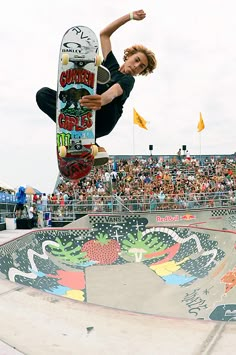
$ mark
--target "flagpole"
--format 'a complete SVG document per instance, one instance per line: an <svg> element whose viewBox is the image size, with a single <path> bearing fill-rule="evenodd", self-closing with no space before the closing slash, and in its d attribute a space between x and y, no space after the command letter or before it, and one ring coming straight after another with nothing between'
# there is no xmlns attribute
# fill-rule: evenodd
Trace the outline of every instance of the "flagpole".
<svg viewBox="0 0 236 355"><path fill-rule="evenodd" d="M198 127L196 128L198 128L199 136L199 141L200 157L200 163L201 165L202 156L201 147L202 149L201 144L201 132L205 127L205 126L202 116L201 111L200 113L200 118L198 123Z"/></svg>
<svg viewBox="0 0 236 355"><path fill-rule="evenodd" d="M201 162L202 164L201 153L201 132L199 132L199 142L200 156L200 167L202 165Z"/></svg>
<svg viewBox="0 0 236 355"><path fill-rule="evenodd" d="M134 133L135 128L135 124L133 122L133 156L135 156L135 131Z"/></svg>
<svg viewBox="0 0 236 355"><path fill-rule="evenodd" d="M136 110L133 107L133 154L135 157L135 134L134 129L135 131L134 125L137 125L142 128L147 130L146 124L147 122L142 116L138 114Z"/></svg>

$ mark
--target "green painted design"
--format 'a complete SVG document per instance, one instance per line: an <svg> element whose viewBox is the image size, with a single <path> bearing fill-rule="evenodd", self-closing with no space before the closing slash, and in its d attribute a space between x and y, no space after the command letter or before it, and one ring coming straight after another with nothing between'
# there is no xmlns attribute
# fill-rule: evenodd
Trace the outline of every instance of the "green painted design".
<svg viewBox="0 0 236 355"><path fill-rule="evenodd" d="M96 238L95 242L99 242L102 245L107 245L110 241L112 239L109 239L108 234L99 233L96 237Z"/></svg>
<svg viewBox="0 0 236 355"><path fill-rule="evenodd" d="M61 112L65 114L66 115L72 116L79 117L86 114L86 113L90 112L90 110L84 107L82 107L78 109L74 108L66 108L68 109L63 108L62 107Z"/></svg>
<svg viewBox="0 0 236 355"><path fill-rule="evenodd" d="M89 260L86 256L86 252L81 252L81 246L79 245L75 246L71 241L68 242L64 245L62 241L58 237L54 240L60 245L59 247L49 246L48 247L50 250L51 254L60 259L64 262L72 264L82 264Z"/></svg>
<svg viewBox="0 0 236 355"><path fill-rule="evenodd" d="M127 255L128 256L130 260L131 255L134 258L135 262L140 262L142 261L145 254L149 254L155 252L161 251L165 249L166 249L166 244L162 243L164 242L159 242L159 238L154 236L152 233L144 235L144 237L142 231L138 231L136 236L130 233L127 235L129 239L126 239L122 241L122 251L121 255L125 260Z"/></svg>

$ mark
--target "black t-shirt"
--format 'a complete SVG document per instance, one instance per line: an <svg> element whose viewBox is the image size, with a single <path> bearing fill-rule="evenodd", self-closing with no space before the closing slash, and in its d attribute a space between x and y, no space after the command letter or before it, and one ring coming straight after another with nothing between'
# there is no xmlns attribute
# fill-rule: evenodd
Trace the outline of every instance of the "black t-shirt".
<svg viewBox="0 0 236 355"><path fill-rule="evenodd" d="M107 135L111 132L117 123L122 114L123 110L123 106L130 93L133 88L135 80L131 75L121 73L119 70L120 67L113 53L111 51L107 56L103 64L107 68L108 68L111 74L111 78L110 82L104 85L97 84L97 93L101 94L109 89L113 84L117 83L122 87L123 93L122 95L116 98L110 103L104 106L102 106L101 110L96 111L96 126L95 124L96 138L98 138Z"/></svg>

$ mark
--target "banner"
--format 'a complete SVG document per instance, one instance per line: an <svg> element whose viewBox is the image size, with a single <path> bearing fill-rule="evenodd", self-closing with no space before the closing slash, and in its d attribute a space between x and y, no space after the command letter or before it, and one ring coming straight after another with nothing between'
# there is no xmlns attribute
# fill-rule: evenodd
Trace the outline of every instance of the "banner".
<svg viewBox="0 0 236 355"><path fill-rule="evenodd" d="M133 123L138 125L140 127L147 130L146 123L147 125L147 122L143 117L139 115L135 109L133 109Z"/></svg>
<svg viewBox="0 0 236 355"><path fill-rule="evenodd" d="M200 117L197 128L199 133L201 131L205 128L205 126L202 116L201 111L200 113Z"/></svg>

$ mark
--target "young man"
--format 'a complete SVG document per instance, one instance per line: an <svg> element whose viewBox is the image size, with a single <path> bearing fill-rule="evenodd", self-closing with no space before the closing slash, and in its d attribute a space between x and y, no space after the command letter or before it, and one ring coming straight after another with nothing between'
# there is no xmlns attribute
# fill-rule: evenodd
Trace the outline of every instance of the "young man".
<svg viewBox="0 0 236 355"><path fill-rule="evenodd" d="M26 193L25 192L25 188L22 186L20 186L16 194L16 204L17 202L15 209L16 218L21 218L25 205L25 204L27 201Z"/></svg>
<svg viewBox="0 0 236 355"><path fill-rule="evenodd" d="M124 104L134 86L134 76L141 75L147 75L153 72L157 64L154 53L141 45L135 45L129 48L124 51L124 62L120 67L113 53L110 38L115 31L130 20L142 20L147 16L143 10L139 10L123 16L111 23L100 32L101 47L104 60L102 64L109 69L111 76L110 82L105 85L97 84L97 94L84 96L80 101L80 105L96 111L95 135L96 139L109 134L114 128L122 114ZM41 88L36 95L36 100L39 107L45 113L56 123L56 91L48 88ZM98 153L95 158L94 165L104 165L108 160L108 155L103 147L98 147Z"/></svg>

